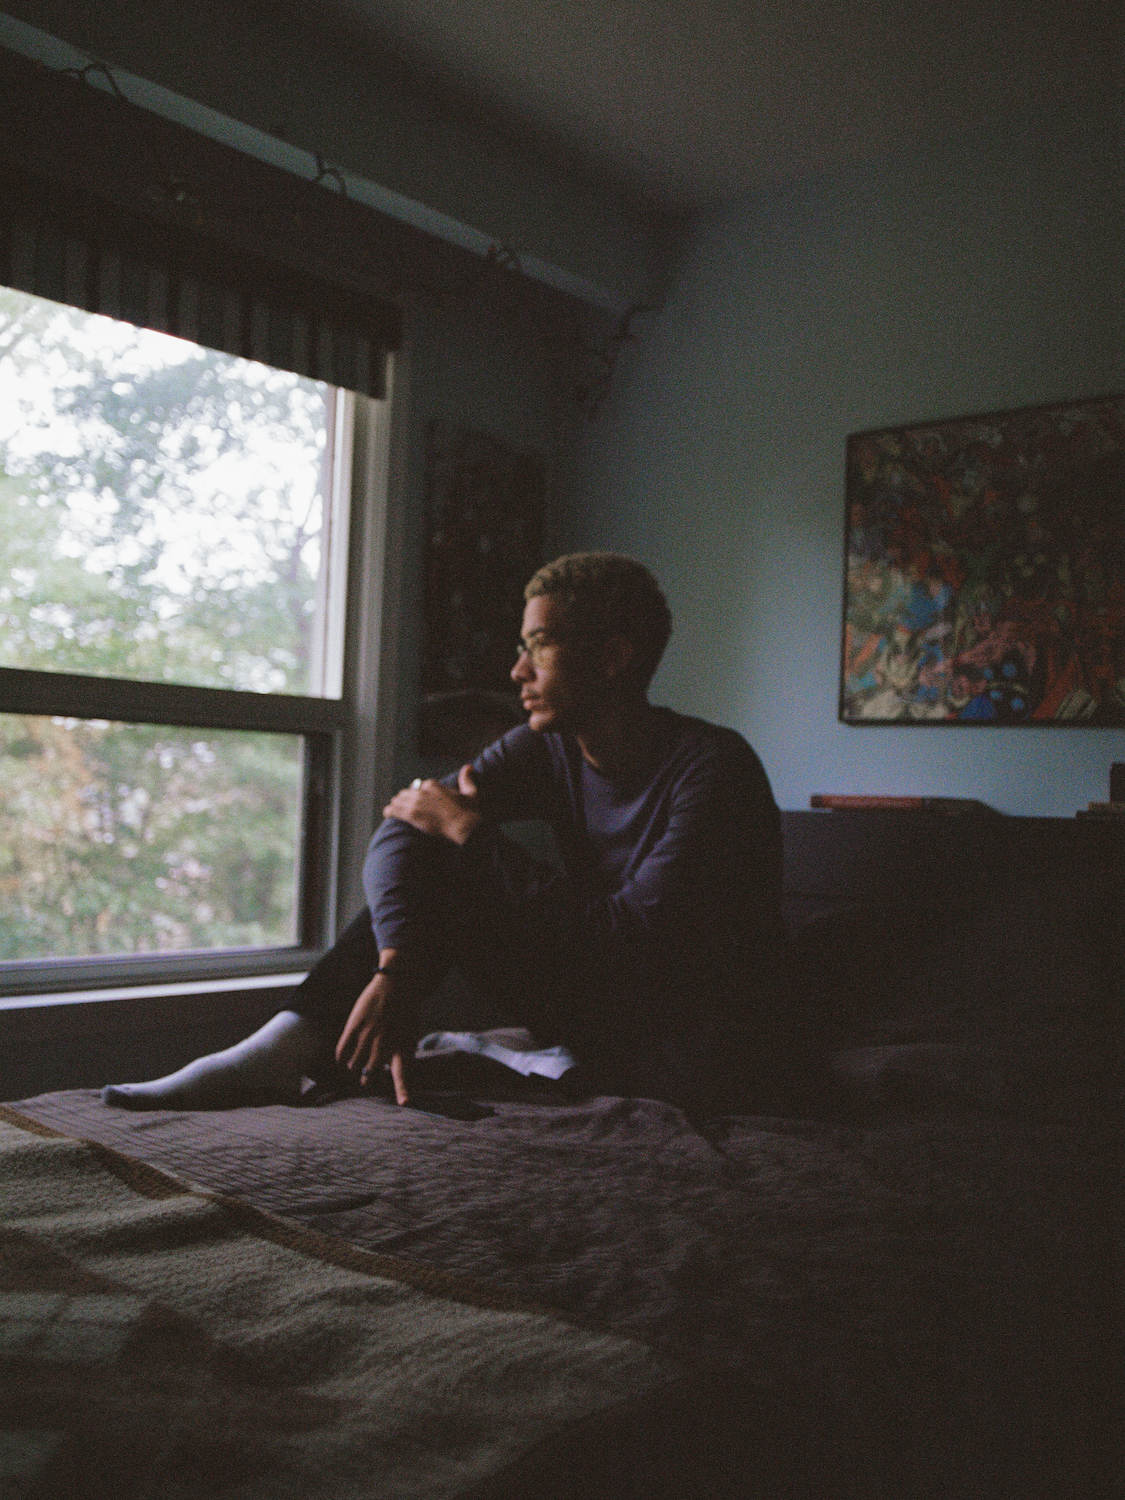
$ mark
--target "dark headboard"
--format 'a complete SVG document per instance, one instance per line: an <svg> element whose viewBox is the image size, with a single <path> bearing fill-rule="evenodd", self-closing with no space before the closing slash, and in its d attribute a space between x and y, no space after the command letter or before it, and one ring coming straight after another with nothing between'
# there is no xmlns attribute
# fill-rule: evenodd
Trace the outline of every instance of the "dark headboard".
<svg viewBox="0 0 1125 1500"><path fill-rule="evenodd" d="M875 810L783 812L786 914L807 982L839 1031L839 1045L858 1044L857 1027L888 1015L944 1017L951 1036L1001 1038L1018 1017L1021 1032L1038 1017L1051 1030L1069 1013L1076 1027L1092 1026L1106 1035L1121 994L1122 903L1125 890L1125 824L1088 819L1006 817L992 813Z"/></svg>

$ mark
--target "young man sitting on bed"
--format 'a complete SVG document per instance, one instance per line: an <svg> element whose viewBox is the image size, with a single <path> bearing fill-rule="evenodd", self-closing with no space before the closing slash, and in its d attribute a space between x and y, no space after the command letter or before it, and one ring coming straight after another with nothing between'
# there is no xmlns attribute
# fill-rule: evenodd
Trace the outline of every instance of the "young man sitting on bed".
<svg viewBox="0 0 1125 1500"><path fill-rule="evenodd" d="M223 1108L254 1101L296 1100L303 1076L371 1088L389 1077L398 1104L409 1103L412 1067L425 1001L453 966L544 1046L561 1043L578 1062L588 1088L662 1098L699 1114L735 1103L748 1077L773 1069L786 990L780 894L780 819L765 773L753 750L739 734L650 704L646 692L670 634L671 616L655 579L636 561L612 554L586 553L557 559L529 581L514 679L529 717L449 779L417 781L393 797L369 849L363 876L369 904L296 990L288 1008L234 1048L198 1060L164 1079L105 1089L105 1102L134 1109ZM538 862L500 831L501 822L537 818L552 828L563 868Z"/></svg>

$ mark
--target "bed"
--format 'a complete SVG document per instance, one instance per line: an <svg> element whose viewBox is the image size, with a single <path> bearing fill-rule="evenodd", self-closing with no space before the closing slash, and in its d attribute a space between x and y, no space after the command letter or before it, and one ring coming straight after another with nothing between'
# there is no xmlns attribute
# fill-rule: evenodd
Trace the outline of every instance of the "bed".
<svg viewBox="0 0 1125 1500"><path fill-rule="evenodd" d="M1106 1187L1115 1147L1116 1060L1107 1031L1116 1001L1117 833L1054 820L980 820L787 814L787 896L808 1026L833 1062L823 1094L787 1111L694 1121L657 1100L568 1097L478 1068L459 1082L494 1112L470 1123L404 1110L372 1097L211 1113L108 1111L92 1089L19 1099L1 1110L5 1495L223 1496L694 1497L1089 1497L1112 1488L1119 1291L1114 1276L1118 1198Z"/></svg>

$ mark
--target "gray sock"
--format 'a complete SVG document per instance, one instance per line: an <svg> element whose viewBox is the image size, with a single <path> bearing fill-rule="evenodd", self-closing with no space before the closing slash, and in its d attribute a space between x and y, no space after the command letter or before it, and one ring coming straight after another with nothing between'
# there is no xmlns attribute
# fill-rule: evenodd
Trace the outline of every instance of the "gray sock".
<svg viewBox="0 0 1125 1500"><path fill-rule="evenodd" d="M101 1093L105 1104L135 1110L225 1109L256 1102L294 1102L299 1096L302 1075L324 1056L324 1036L314 1024L292 1011L282 1011L249 1037L223 1051L198 1058L172 1074L149 1082L106 1086Z"/></svg>

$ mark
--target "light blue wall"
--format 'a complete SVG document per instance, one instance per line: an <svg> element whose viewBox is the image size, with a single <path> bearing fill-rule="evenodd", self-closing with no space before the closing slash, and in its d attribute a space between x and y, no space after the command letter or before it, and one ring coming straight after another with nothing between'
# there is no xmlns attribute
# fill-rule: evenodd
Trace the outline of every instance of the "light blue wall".
<svg viewBox="0 0 1125 1500"><path fill-rule="evenodd" d="M1049 103L1008 129L973 130L935 147L777 188L715 212L701 221L666 308L622 361L615 390L568 476L570 545L619 547L649 561L666 586L678 626L653 694L658 700L740 728L759 749L783 807L799 808L817 791L974 796L1008 812L1067 815L1108 793L1108 764L1125 758L1125 733L1110 730L852 727L837 723L845 438L850 431L1125 390L1120 294L1123 198L1117 98L1106 80L1064 107Z"/></svg>

